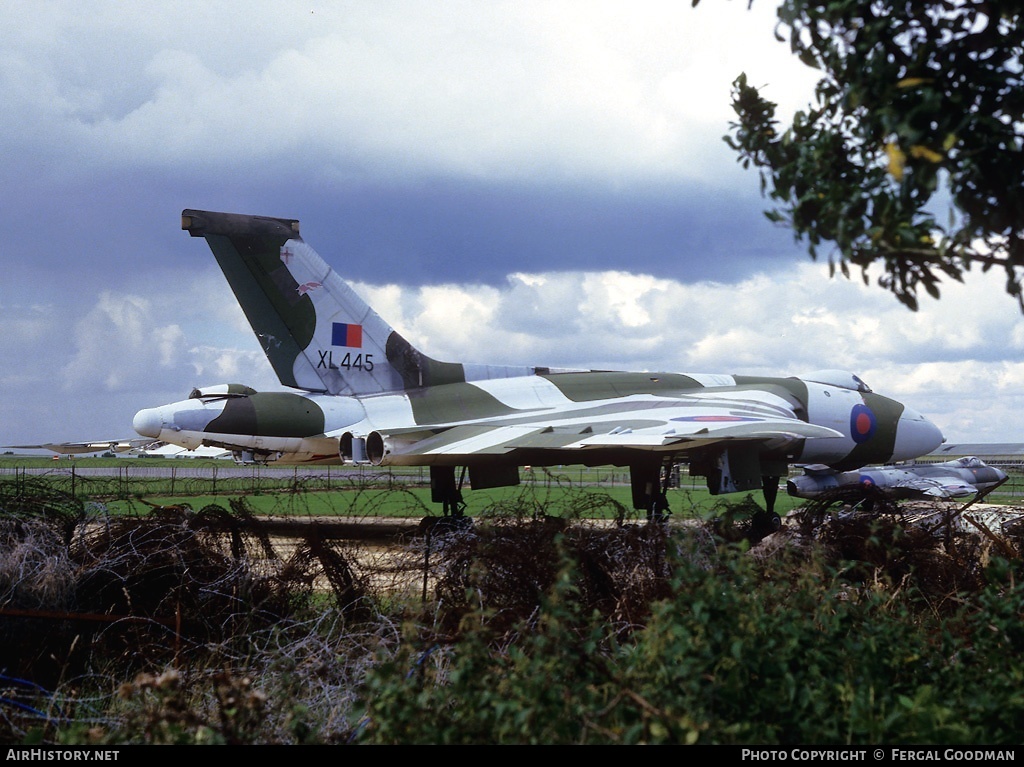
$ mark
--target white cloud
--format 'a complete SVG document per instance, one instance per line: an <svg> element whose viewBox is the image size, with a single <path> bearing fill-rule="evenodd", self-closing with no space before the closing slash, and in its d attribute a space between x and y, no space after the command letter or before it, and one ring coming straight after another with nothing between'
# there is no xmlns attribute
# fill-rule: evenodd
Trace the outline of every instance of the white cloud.
<svg viewBox="0 0 1024 767"><path fill-rule="evenodd" d="M300 158L320 169L360 165L375 172L440 172L472 177L715 178L714 166L728 151L720 140L730 117L730 81L749 65L774 82L774 99L808 102L814 77L772 35L774 9L768 4L727 3L713 9L672 1L634 3L564 2L416 2L349 4L323 11L270 2L246 4L172 4L168 7L118 6L76 15L68 3L15 3L6 9L0 87L8 126L34 124L37 130L18 134L20 142L74 142L80 166L108 163L180 164L182 158L217 163Z"/></svg>
<svg viewBox="0 0 1024 767"><path fill-rule="evenodd" d="M932 417L958 441L1013 440L1024 433L1024 417L1019 416L1024 363L984 360L989 352L983 340L1013 337L1023 322L1014 303L1003 295L1000 278L981 278L973 285L950 287L943 300L923 303L919 312L910 312L885 291L843 278L830 279L822 265L802 263L772 277L756 275L735 285L704 283L691 285L624 272L515 274L502 289L452 285L428 289L376 288L376 295L387 295L389 308L400 307L407 337L429 354L446 360L560 366L774 375L795 375L825 368L847 369L862 376L877 392L898 398ZM534 324L522 320L531 315L542 319ZM969 317L975 330L962 327Z"/></svg>
<svg viewBox="0 0 1024 767"><path fill-rule="evenodd" d="M6 305L0 304L0 317L4 330L0 335L0 355L9 359L9 352L22 345L38 345L47 340L47 335L53 332L53 326L59 322L59 313L55 306L34 304L26 305L18 304Z"/></svg>
<svg viewBox="0 0 1024 767"><path fill-rule="evenodd" d="M442 343L448 348L466 345L479 339L478 328L491 326L494 313L494 301L497 291L491 288L479 287L469 290L455 286L429 286L421 289L419 299L422 303L423 309L416 319L417 336L427 346L433 345L433 339L443 339Z"/></svg>
<svg viewBox="0 0 1024 767"><path fill-rule="evenodd" d="M1024 363L1009 357L987 360L991 346L1018 335L1022 321L1015 303L1003 294L999 276L951 289L940 302L925 302L918 313L908 311L882 290L842 279L829 279L822 266L804 262L770 278L760 274L737 284L690 284L624 272L560 272L512 275L499 289L457 284L419 288L356 285L378 312L425 352L442 360L490 363L776 375L792 375L823 368L844 368L860 374L876 391L901 399L934 419L953 441L1017 441L1024 432ZM118 400L141 407L184 396L192 386L236 381L262 389L280 388L221 275L202 271L163 286L159 299L105 292L77 319L32 307L4 306L4 321L26 330L20 337L5 337L5 349L12 359L34 360L35 350L59 348L68 322L73 323L72 346L59 369L62 392L49 397L81 403L103 397L108 413ZM39 398L47 364L21 366L5 375L5 394L12 402ZM77 407L61 415L71 423L89 415ZM954 332L957 321L985 329ZM981 338L978 345L964 345L964 338ZM134 409L119 416L126 424Z"/></svg>
<svg viewBox="0 0 1024 767"><path fill-rule="evenodd" d="M225 383L242 383L258 390L267 390L280 388L277 382L269 372L266 357L259 351L234 348L225 348L207 345L198 345L188 349L189 365L194 373L193 378L195 386L208 386ZM181 396L186 396L184 390Z"/></svg>
<svg viewBox="0 0 1024 767"><path fill-rule="evenodd" d="M177 324L159 325L155 322L150 302L142 297L105 292L100 296L97 305L74 326L75 352L60 373L65 390L89 389L97 385L108 391L121 391L133 386L144 385L152 376L158 376L180 364L185 336Z"/></svg>
<svg viewBox="0 0 1024 767"><path fill-rule="evenodd" d="M95 391L120 392L149 389L172 390L183 398L193 386L241 380L255 387L274 388L278 385L243 313L219 271L214 267L169 280L152 296L104 290L74 323L73 346L61 368L61 385L67 393ZM51 338L61 332L62 323L54 323L48 330ZM18 340L23 348L31 339L25 335Z"/></svg>

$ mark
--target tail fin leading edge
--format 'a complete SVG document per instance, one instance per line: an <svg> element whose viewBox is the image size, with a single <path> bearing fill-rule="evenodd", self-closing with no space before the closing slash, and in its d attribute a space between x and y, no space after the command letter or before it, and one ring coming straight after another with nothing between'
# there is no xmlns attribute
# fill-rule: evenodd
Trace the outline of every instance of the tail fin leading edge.
<svg viewBox="0 0 1024 767"><path fill-rule="evenodd" d="M282 385L300 389L350 395L371 394L466 380L462 364L437 362L417 351L366 304L300 236L298 220L185 209L182 214L182 228L192 236L206 239Z"/></svg>

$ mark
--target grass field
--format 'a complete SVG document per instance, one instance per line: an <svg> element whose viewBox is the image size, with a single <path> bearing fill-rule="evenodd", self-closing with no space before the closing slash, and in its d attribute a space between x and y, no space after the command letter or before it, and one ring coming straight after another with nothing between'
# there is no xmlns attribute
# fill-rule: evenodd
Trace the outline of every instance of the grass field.
<svg viewBox="0 0 1024 767"><path fill-rule="evenodd" d="M242 498L254 513L288 516L417 517L440 514L440 505L431 501L428 471L423 467L282 467L238 466L228 461L208 459L128 459L113 457L59 458L7 456L0 456L0 480L37 482L75 497L100 503L111 512L137 512L151 506L186 505L196 511L210 505L227 506L232 498ZM520 514L524 508L534 508L538 515L590 518L640 517L632 507L628 470L615 467L567 467L522 471L523 483L516 487L465 491L466 513L471 516L487 515L514 506ZM670 509L676 518L706 518L725 504L742 500L744 495L710 496L701 477L691 477L683 470L679 487L669 490ZM1019 475L988 502L1017 503L1022 495ZM775 510L782 515L804 503L780 489ZM754 501L763 507L761 493L752 493Z"/></svg>
<svg viewBox="0 0 1024 767"><path fill-rule="evenodd" d="M440 506L430 501L430 488L394 488L341 491L293 492L279 491L244 495L245 503L254 513L277 516L418 517L440 514ZM546 489L524 486L497 490L470 491L466 493L466 515L480 516L514 507L519 514L523 508L535 508L538 515L604 519L614 519L624 508L626 518L638 517L643 513L631 508L630 489L625 487L606 488L596 487ZM711 496L706 490L669 490L669 499L673 515L678 518L705 518L722 504L722 497ZM161 506L186 505L197 511L211 504L225 506L233 494L189 496L153 496L143 498L145 503ZM106 501L104 505L113 512L140 508L140 499ZM802 502L782 493L778 499L775 510L783 515Z"/></svg>

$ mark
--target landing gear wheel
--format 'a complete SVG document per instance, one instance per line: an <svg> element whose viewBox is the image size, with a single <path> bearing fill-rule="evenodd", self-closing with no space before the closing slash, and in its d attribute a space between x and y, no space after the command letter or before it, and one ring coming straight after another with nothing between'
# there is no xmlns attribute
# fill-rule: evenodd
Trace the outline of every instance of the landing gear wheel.
<svg viewBox="0 0 1024 767"><path fill-rule="evenodd" d="M759 511L753 515L752 522L752 530L759 539L767 536L780 530L782 525L781 517L777 513L764 511Z"/></svg>

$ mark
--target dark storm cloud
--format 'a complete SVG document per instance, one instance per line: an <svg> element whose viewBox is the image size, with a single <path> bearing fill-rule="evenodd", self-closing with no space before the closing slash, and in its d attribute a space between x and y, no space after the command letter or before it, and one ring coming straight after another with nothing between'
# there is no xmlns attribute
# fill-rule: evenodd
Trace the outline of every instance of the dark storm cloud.
<svg viewBox="0 0 1024 767"><path fill-rule="evenodd" d="M300 218L303 236L344 268L354 279L405 284L452 282L502 284L509 273L575 270L626 270L685 280L737 281L752 271L770 271L772 263L796 258L789 233L773 229L754 205L728 204L725 194L703 195L685 187L603 190L595 187L511 184L464 181L440 181L407 185L363 186L340 190L323 197L300 194L279 213Z"/></svg>
<svg viewBox="0 0 1024 767"><path fill-rule="evenodd" d="M651 185L610 189L595 185L509 182L449 179L325 186L297 175L257 186L248 174L226 170L217 180L142 169L126 173L101 174L54 189L25 178L20 186L26 193L10 198L7 215L26 224L8 235L12 253L32 254L33 264L17 259L21 267L56 269L74 276L77 290L136 284L150 273L158 280L166 270L208 264L205 253L181 233L179 214L185 206L301 219L303 236L355 280L407 284L455 282L501 284L510 272L585 270L625 270L690 281L732 281L802 258L787 231L772 227L760 212L760 201L729 190L694 190L692 186Z"/></svg>

